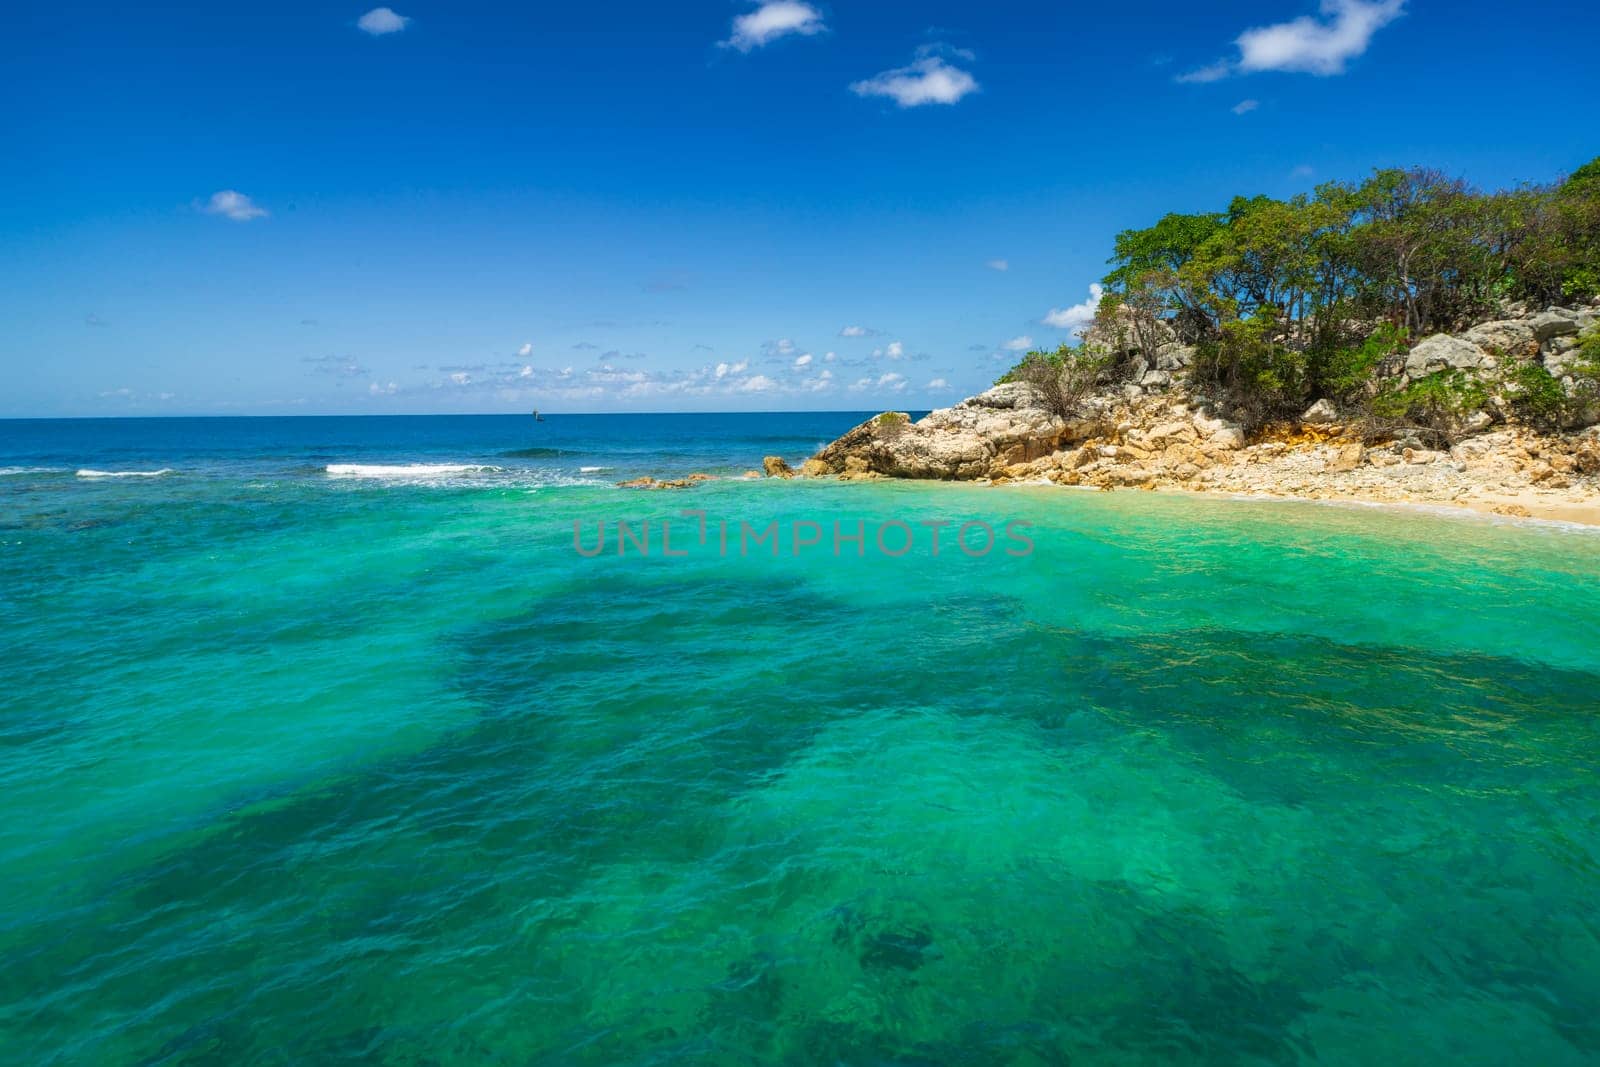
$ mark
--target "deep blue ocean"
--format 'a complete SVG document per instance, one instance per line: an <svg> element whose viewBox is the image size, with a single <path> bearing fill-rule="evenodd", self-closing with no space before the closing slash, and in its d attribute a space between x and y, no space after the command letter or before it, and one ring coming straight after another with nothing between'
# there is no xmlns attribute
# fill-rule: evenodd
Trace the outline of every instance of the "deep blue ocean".
<svg viewBox="0 0 1600 1067"><path fill-rule="evenodd" d="M740 479L770 454L798 462L865 416L837 414L0 421L0 1061L27 1065L552 1064L1593 1064L1600 1058L1600 531L1459 514L1039 487ZM720 479L680 493L623 490L616 481L700 472Z"/></svg>

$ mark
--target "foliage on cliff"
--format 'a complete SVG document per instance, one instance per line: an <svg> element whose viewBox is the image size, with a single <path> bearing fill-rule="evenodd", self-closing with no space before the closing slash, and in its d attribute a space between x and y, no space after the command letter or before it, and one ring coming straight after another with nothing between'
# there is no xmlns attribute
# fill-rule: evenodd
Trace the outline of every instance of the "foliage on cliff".
<svg viewBox="0 0 1600 1067"><path fill-rule="evenodd" d="M1396 420L1401 412L1443 426L1479 397L1453 376L1386 388L1374 380L1387 360L1402 358L1410 342L1488 319L1513 302L1539 308L1600 294L1600 158L1561 181L1487 193L1432 169L1382 169L1361 183L1329 182L1295 198L1240 197L1218 212L1166 215L1149 228L1124 231L1117 237L1097 327L1132 341L1152 367L1163 343L1193 348L1190 387L1214 399L1246 426L1299 413L1309 401L1322 398ZM1572 403L1593 401L1539 379L1536 372L1511 365L1505 373L1528 418L1557 420ZM1055 354L1031 353L1007 377L1032 381L1052 366L1071 367L1084 356L1065 349Z"/></svg>

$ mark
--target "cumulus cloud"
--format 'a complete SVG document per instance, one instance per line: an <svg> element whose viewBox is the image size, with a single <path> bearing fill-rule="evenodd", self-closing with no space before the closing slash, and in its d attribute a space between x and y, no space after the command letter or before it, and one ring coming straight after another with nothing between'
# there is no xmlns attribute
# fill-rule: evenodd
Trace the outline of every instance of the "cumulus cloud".
<svg viewBox="0 0 1600 1067"><path fill-rule="evenodd" d="M949 384L946 379L940 377L932 379L928 382L925 388L932 390L942 390L950 388Z"/></svg>
<svg viewBox="0 0 1600 1067"><path fill-rule="evenodd" d="M378 7L361 16L357 23L358 28L370 35L377 36L395 33L404 29L412 19L400 15L388 7Z"/></svg>
<svg viewBox="0 0 1600 1067"><path fill-rule="evenodd" d="M755 10L733 19L731 37L720 45L746 53L784 37L792 35L813 36L826 30L820 11L808 4L794 0L769 0Z"/></svg>
<svg viewBox="0 0 1600 1067"><path fill-rule="evenodd" d="M861 97L883 97L894 100L899 107L908 108L932 104L952 105L981 88L972 74L949 63L937 50L925 46L912 63L851 84L850 90ZM956 53L963 58L970 59L972 53Z"/></svg>
<svg viewBox="0 0 1600 1067"><path fill-rule="evenodd" d="M839 331L839 336L849 338L862 338L876 336L879 331L869 328L857 325L851 325L843 328Z"/></svg>
<svg viewBox="0 0 1600 1067"><path fill-rule="evenodd" d="M775 390L777 386L776 382L766 376L757 374L742 381L738 389L743 392L766 392Z"/></svg>
<svg viewBox="0 0 1600 1067"><path fill-rule="evenodd" d="M1247 29L1234 41L1240 53L1237 60L1222 60L1179 77L1180 82L1214 82L1230 74L1270 71L1308 73L1319 77L1343 74L1349 61L1366 53L1374 35L1403 14L1405 0L1322 0L1317 17L1304 16L1282 23Z"/></svg>
<svg viewBox="0 0 1600 1067"><path fill-rule="evenodd" d="M369 384L369 394L373 396L392 395L396 393L399 389L398 383L391 381L386 383L373 382Z"/></svg>
<svg viewBox="0 0 1600 1067"><path fill-rule="evenodd" d="M1004 343L1003 348L1008 351L1017 352L1025 352L1032 348L1033 344L1033 340L1031 336L1025 335L1021 335L1010 340Z"/></svg>
<svg viewBox="0 0 1600 1067"><path fill-rule="evenodd" d="M1310 73L1322 76L1344 73L1346 62L1365 53L1376 32L1402 15L1404 0L1323 0L1321 7L1323 21L1307 16L1284 23L1248 30L1237 39L1240 52L1239 68L1245 72L1273 70Z"/></svg>
<svg viewBox="0 0 1600 1067"><path fill-rule="evenodd" d="M798 356L795 360L793 366L797 369L803 368L811 364L813 360L812 354L808 353Z"/></svg>
<svg viewBox="0 0 1600 1067"><path fill-rule="evenodd" d="M1236 104L1231 110L1236 115L1243 115L1258 109L1260 105L1258 101L1253 99L1245 99Z"/></svg>
<svg viewBox="0 0 1600 1067"><path fill-rule="evenodd" d="M875 349L872 354L875 358L886 358L892 360L904 359L904 346L902 341L897 340L888 344L885 348Z"/></svg>
<svg viewBox="0 0 1600 1067"><path fill-rule="evenodd" d="M525 358L532 354L533 346L531 342L526 342L518 350L518 355Z"/></svg>
<svg viewBox="0 0 1600 1067"><path fill-rule="evenodd" d="M828 351L823 358L823 362L833 362L837 360L837 354L833 351Z"/></svg>
<svg viewBox="0 0 1600 1067"><path fill-rule="evenodd" d="M998 272L1005 272L1009 270L1009 262L1005 259L992 259L986 262L987 267Z"/></svg>
<svg viewBox="0 0 1600 1067"><path fill-rule="evenodd" d="M1064 308L1051 309L1043 319L1044 324L1054 328L1067 330L1075 334L1081 334L1094 319L1104 292L1103 286L1098 283L1094 283L1089 286L1089 297L1081 303Z"/></svg>
<svg viewBox="0 0 1600 1067"><path fill-rule="evenodd" d="M235 190L223 190L213 194L202 208L205 213L222 216L235 221L243 222L268 216L268 212L254 203L250 197Z"/></svg>

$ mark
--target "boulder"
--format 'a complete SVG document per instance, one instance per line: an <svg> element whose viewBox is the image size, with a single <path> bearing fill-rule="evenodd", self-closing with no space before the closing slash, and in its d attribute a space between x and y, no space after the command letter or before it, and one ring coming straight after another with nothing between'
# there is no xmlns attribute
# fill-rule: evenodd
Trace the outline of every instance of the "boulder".
<svg viewBox="0 0 1600 1067"><path fill-rule="evenodd" d="M1365 449L1358 442L1344 447L1327 461L1325 469L1330 473L1342 473L1356 470L1363 463L1365 456Z"/></svg>
<svg viewBox="0 0 1600 1067"><path fill-rule="evenodd" d="M1245 448L1246 439L1242 429L1237 426L1230 425L1208 437L1205 442L1206 446L1216 450L1235 451Z"/></svg>
<svg viewBox="0 0 1600 1067"><path fill-rule="evenodd" d="M1414 380L1445 369L1474 370L1482 368L1488 353L1471 341L1444 334L1435 334L1419 342L1411 350L1406 359L1404 372Z"/></svg>
<svg viewBox="0 0 1600 1067"><path fill-rule="evenodd" d="M1192 364L1196 349L1192 346L1187 346L1174 343L1161 345L1156 354L1156 369L1169 372L1185 369Z"/></svg>
<svg viewBox="0 0 1600 1067"><path fill-rule="evenodd" d="M1164 370L1151 370L1144 374L1140 381L1141 387L1147 390L1160 390L1169 387L1172 383L1172 374Z"/></svg>
<svg viewBox="0 0 1600 1067"><path fill-rule="evenodd" d="M1326 399L1319 399L1301 415L1301 422L1310 425L1329 425L1338 421L1338 413L1333 404Z"/></svg>
<svg viewBox="0 0 1600 1067"><path fill-rule="evenodd" d="M796 474L783 458L776 456L766 456L763 461L763 468L766 474L771 477L788 478L793 478Z"/></svg>
<svg viewBox="0 0 1600 1067"><path fill-rule="evenodd" d="M831 470L827 464L813 458L805 460L800 470L800 476L805 477L824 477L832 474Z"/></svg>
<svg viewBox="0 0 1600 1067"><path fill-rule="evenodd" d="M1462 334L1462 338L1487 351L1498 352L1504 356L1514 358L1530 358L1538 353L1538 340L1532 327L1527 321L1509 319L1483 323L1473 327Z"/></svg>
<svg viewBox="0 0 1600 1067"><path fill-rule="evenodd" d="M1558 336L1547 341L1544 346L1542 361L1547 370L1555 377L1561 378L1571 373L1573 366L1580 358L1580 351L1576 340L1570 336Z"/></svg>
<svg viewBox="0 0 1600 1067"><path fill-rule="evenodd" d="M1070 424L1047 409L1038 391L1023 383L1005 383L949 408L937 410L914 424L903 414L885 413L859 425L818 453L814 460L831 472L871 472L896 477L947 480L983 479L1010 466L1029 463L1054 453L1069 438Z"/></svg>
<svg viewBox="0 0 1600 1067"><path fill-rule="evenodd" d="M1529 324L1537 340L1542 343L1556 337L1579 334L1581 328L1578 319L1578 313L1562 308L1553 307L1533 317Z"/></svg>

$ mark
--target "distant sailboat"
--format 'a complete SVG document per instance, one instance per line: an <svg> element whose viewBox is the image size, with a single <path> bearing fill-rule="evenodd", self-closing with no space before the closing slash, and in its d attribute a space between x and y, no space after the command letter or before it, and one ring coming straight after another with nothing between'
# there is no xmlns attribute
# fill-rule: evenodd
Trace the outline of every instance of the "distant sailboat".
<svg viewBox="0 0 1600 1067"><path fill-rule="evenodd" d="M538 409L534 409L532 413L535 420L541 422L545 421L543 417L540 413Z"/></svg>

